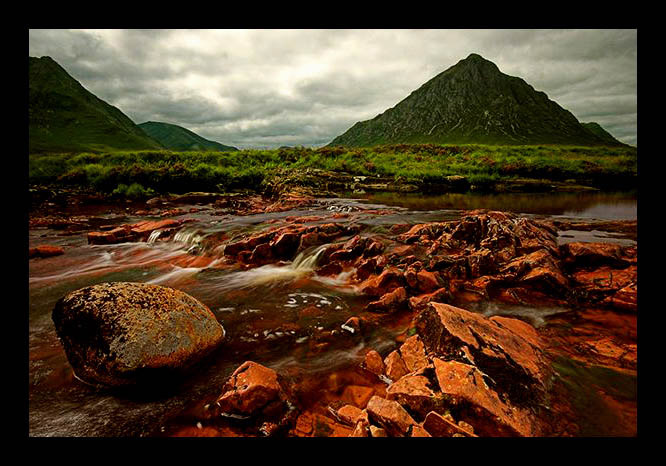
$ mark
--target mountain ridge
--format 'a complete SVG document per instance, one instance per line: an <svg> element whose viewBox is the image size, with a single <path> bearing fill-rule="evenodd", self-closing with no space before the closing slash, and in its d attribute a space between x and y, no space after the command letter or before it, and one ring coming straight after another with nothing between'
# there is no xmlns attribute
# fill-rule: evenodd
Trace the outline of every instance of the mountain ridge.
<svg viewBox="0 0 666 466"><path fill-rule="evenodd" d="M50 56L38 57L29 57L29 153L69 152L117 150L163 149L163 147L144 133L137 125L118 108L109 104L86 89Z"/></svg>
<svg viewBox="0 0 666 466"><path fill-rule="evenodd" d="M209 150L226 152L229 151L239 151L236 147L225 145L218 142L206 139L188 129L181 126L169 123L152 121L148 121L137 125L140 128L149 136L160 143L167 149L177 151L200 150Z"/></svg>
<svg viewBox="0 0 666 466"><path fill-rule="evenodd" d="M397 143L464 143L515 145L548 144L593 145L606 145L607 141L583 127L573 114L548 98L544 92L536 90L521 78L507 75L501 72L496 64L473 52L467 57L432 78L395 105L369 120L357 122L345 132L332 140L329 146L366 146Z"/></svg>

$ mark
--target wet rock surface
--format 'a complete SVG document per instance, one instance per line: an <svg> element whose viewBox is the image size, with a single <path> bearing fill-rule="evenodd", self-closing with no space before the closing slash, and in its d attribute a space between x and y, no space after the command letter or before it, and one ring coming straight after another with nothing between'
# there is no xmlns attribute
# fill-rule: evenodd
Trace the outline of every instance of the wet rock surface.
<svg viewBox="0 0 666 466"><path fill-rule="evenodd" d="M166 371L184 369L196 362L220 344L226 332L205 305L181 291L155 285L119 282L96 285L72 292L57 302L52 315L58 337L77 376L88 383L121 386L148 380Z"/></svg>

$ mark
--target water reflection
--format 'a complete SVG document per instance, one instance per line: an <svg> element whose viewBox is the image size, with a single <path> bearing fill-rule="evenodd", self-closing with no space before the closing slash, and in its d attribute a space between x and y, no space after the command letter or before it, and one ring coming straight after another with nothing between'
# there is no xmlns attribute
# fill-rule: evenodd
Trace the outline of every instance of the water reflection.
<svg viewBox="0 0 666 466"><path fill-rule="evenodd" d="M494 194L472 193L453 193L437 195L427 195L412 193L385 193L349 194L350 197L360 198L372 203L404 207L411 210L422 211L457 209L464 210L485 209L544 215L558 215L609 220L635 220L637 216L637 194L633 192L619 192L615 193L599 192L582 192L580 193L502 193Z"/></svg>

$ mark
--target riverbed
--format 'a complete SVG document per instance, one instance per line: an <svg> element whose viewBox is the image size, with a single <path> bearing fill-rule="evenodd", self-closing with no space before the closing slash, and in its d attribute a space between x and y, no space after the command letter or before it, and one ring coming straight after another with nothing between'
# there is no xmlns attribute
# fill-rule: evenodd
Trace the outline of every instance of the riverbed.
<svg viewBox="0 0 666 466"><path fill-rule="evenodd" d="M65 207L53 206L52 211L71 218L80 218L87 227L76 233L46 226L30 228L29 247L44 244L62 246L66 254L29 261L29 436L137 437L178 435L200 427L197 413L219 394L226 379L243 362L251 359L290 377L309 388L302 402L314 404L340 396L346 386L374 383L356 369L370 347L384 355L394 349L410 328L411 316L408 312L384 315L363 312L370 299L348 284L345 276L319 276L314 272L321 246L304 251L287 264L268 264L244 270L218 267L220 256L206 238L240 235L290 223L292 217L321 217L312 224L330 222L330 214L349 214L337 222L354 221L366 232L381 236L393 225L457 220L465 210L482 209L509 211L531 218L579 221L636 220L637 202L636 193L585 193L418 196L380 193L321 199L306 208L251 215L223 214L211 204L178 204L183 213L172 218L188 221L177 234L165 241L156 233L146 241L90 246L85 233L91 229L155 219L153 214L138 214L140 207L136 203ZM69 292L93 284L112 281L131 281L152 283L180 289L208 305L227 332L225 343L184 378L167 387L120 393L86 385L75 377L57 338L50 314L56 301ZM636 374L586 367L570 360L556 359L561 381L558 390L576 391L578 435L635 435ZM471 310L487 315L505 315L525 320L537 328L547 327L551 320L571 312L570 308L506 306L483 302ZM561 241L609 242L636 246L636 240L618 233L594 229L590 231L559 231ZM370 324L363 334L348 332L342 325L352 316L364 317ZM594 395L599 386L621 402L623 409L611 410Z"/></svg>

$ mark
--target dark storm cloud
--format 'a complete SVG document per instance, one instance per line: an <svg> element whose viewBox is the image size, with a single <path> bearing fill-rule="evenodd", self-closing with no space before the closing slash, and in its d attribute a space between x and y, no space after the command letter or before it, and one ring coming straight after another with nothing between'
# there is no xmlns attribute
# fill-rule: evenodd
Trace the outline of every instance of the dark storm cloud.
<svg viewBox="0 0 666 466"><path fill-rule="evenodd" d="M324 145L360 120L370 119L398 103L428 80L474 52L496 63L503 73L518 76L574 114L580 121L596 121L620 140L636 144L636 30L320 30L30 30L29 34L30 56L51 56L87 89L117 107L138 123L149 120L176 123L214 140L243 147L274 147L285 144Z"/></svg>

